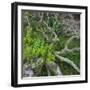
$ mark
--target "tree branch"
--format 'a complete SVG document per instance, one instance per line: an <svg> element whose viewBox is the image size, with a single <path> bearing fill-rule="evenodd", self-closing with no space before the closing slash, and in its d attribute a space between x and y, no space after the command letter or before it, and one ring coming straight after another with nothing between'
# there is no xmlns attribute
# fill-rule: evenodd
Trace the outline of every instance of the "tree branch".
<svg viewBox="0 0 90 90"><path fill-rule="evenodd" d="M76 71L80 73L80 71L76 64L74 62L67 58L63 57L59 55L55 52L55 56L60 59L60 60L65 62L72 66Z"/></svg>
<svg viewBox="0 0 90 90"><path fill-rule="evenodd" d="M79 36L71 36L67 41L65 45L66 50L67 49L70 42L75 38L79 39Z"/></svg>
<svg viewBox="0 0 90 90"><path fill-rule="evenodd" d="M54 39L52 40L56 41L60 41L59 40L56 33L54 31L51 27L50 28L44 20L43 22L46 26L49 31L50 29L50 33L51 31L54 36Z"/></svg>

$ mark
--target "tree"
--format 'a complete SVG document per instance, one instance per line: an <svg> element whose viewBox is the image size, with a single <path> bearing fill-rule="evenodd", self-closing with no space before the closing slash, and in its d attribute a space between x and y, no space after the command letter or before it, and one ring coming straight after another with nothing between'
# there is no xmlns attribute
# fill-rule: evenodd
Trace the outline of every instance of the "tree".
<svg viewBox="0 0 90 90"><path fill-rule="evenodd" d="M71 30L70 27L74 27L72 26L76 24L77 24L74 20L74 23L67 25L66 24L64 21L64 19L60 18L61 13L49 12L36 12L24 11L23 14L23 23L24 27L23 32L24 30L23 44L24 42L23 49L23 57L24 63L27 63L28 67L30 67L34 74L31 76L44 76L61 75L70 75L79 74L80 72L80 68L79 70L80 64L80 41L79 30ZM69 27L69 28L70 29L66 28L68 30L65 30L65 27ZM68 70L64 70L67 66L68 68ZM71 13L70 16L73 16ZM66 15L65 13L64 15ZM75 28L77 29L77 27Z"/></svg>

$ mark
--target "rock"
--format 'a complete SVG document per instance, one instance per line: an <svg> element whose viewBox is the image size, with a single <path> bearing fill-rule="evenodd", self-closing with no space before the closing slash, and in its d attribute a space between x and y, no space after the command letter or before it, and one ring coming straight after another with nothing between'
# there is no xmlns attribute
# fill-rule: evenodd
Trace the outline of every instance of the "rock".
<svg viewBox="0 0 90 90"><path fill-rule="evenodd" d="M63 29L65 34L69 34L71 35L75 34L73 35L80 33L80 14L67 13L64 13L60 14L60 16L62 23L64 27Z"/></svg>
<svg viewBox="0 0 90 90"><path fill-rule="evenodd" d="M23 77L31 77L35 74L34 73L30 65L25 63L23 66Z"/></svg>

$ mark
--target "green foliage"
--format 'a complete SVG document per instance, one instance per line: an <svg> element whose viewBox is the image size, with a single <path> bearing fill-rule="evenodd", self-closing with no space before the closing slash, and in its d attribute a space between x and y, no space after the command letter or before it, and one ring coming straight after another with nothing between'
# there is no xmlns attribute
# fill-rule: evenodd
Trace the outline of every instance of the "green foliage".
<svg viewBox="0 0 90 90"><path fill-rule="evenodd" d="M42 57L43 57L44 60L45 58L46 57L48 61L51 61L55 59L55 56L53 54L54 48L53 50L53 45L50 45L44 41L43 37L39 35L37 36L35 32L32 33L32 29L30 29L32 28L28 29L25 36L24 37L24 60L29 60L27 61L31 62L32 58L37 57L37 58Z"/></svg>
<svg viewBox="0 0 90 90"><path fill-rule="evenodd" d="M74 39L69 43L68 48L73 49L71 48L76 48L80 47L80 39L75 39L77 38Z"/></svg>

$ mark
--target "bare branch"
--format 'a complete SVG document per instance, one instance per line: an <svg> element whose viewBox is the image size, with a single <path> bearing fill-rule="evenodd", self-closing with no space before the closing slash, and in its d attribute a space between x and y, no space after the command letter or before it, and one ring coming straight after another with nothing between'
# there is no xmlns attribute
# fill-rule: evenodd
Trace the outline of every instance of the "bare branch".
<svg viewBox="0 0 90 90"><path fill-rule="evenodd" d="M67 41L65 45L66 50L67 49L70 42L75 38L79 39L79 36L71 36Z"/></svg>
<svg viewBox="0 0 90 90"><path fill-rule="evenodd" d="M56 41L60 41L59 40L56 33L54 31L51 27L50 28L44 20L43 22L47 27L48 30L50 30L50 33L51 31L54 36L54 39L52 40Z"/></svg>
<svg viewBox="0 0 90 90"><path fill-rule="evenodd" d="M61 70L59 66L57 64L57 70L56 68L57 74L58 75L63 75Z"/></svg>
<svg viewBox="0 0 90 90"><path fill-rule="evenodd" d="M28 26L30 26L30 24L28 16L26 16L26 21L27 19Z"/></svg>
<svg viewBox="0 0 90 90"><path fill-rule="evenodd" d="M44 37L48 42L49 40L48 36L44 33L46 32L42 32Z"/></svg>
<svg viewBox="0 0 90 90"><path fill-rule="evenodd" d="M64 49L63 49L60 51L55 51L59 54L63 54L67 52L71 52L78 51L81 49L79 48L75 48L69 49L68 46L71 41L75 38L79 39L79 36L73 36L69 38L66 43Z"/></svg>
<svg viewBox="0 0 90 90"><path fill-rule="evenodd" d="M67 58L63 57L59 55L55 52L55 56L60 59L60 60L65 62L71 65L76 71L80 73L80 71L76 64L74 62Z"/></svg>

